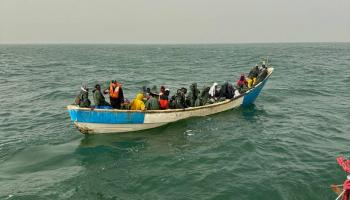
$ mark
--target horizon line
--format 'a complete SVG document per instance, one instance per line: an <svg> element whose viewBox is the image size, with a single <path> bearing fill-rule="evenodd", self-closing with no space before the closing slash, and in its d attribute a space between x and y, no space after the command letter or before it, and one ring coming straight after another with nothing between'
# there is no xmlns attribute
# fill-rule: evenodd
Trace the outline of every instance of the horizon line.
<svg viewBox="0 0 350 200"><path fill-rule="evenodd" d="M46 42L40 43L0 43L0 45L222 45L227 44L225 45L236 44L316 44L316 43L320 44L325 43L323 44L338 43L350 43L350 41L305 41L301 42L231 42L223 43L225 42L201 43L170 43L172 42L166 43L117 43L111 42L112 43L103 42L99 43L79 42L76 43L72 42L61 42L63 43L50 42L44 43Z"/></svg>

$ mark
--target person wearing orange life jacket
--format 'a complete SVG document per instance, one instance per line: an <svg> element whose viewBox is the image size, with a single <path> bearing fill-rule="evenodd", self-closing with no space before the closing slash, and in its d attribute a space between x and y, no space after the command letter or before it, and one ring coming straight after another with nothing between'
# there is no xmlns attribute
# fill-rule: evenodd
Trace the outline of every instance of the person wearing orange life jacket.
<svg viewBox="0 0 350 200"><path fill-rule="evenodd" d="M121 104L124 103L124 97L122 87L122 85L115 80L111 81L109 89L110 101L110 105L111 103L112 108L116 109L120 109L121 108Z"/></svg>
<svg viewBox="0 0 350 200"><path fill-rule="evenodd" d="M159 95L159 103L160 109L165 110L165 109L169 109L169 97L170 91L167 87L162 95Z"/></svg>
<svg viewBox="0 0 350 200"><path fill-rule="evenodd" d="M169 97L170 91L168 88L163 90L165 92L160 91L162 92L159 94L159 101L160 109L165 110L165 109L169 109Z"/></svg>

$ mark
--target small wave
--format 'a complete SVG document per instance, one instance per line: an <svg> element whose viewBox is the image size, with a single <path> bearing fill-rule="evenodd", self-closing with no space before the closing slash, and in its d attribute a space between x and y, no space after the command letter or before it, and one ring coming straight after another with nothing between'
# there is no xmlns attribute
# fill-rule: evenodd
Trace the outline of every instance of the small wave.
<svg viewBox="0 0 350 200"><path fill-rule="evenodd" d="M25 68L43 68L54 67L67 66L67 64L60 62L52 62L48 63L41 64L29 65L24 65Z"/></svg>

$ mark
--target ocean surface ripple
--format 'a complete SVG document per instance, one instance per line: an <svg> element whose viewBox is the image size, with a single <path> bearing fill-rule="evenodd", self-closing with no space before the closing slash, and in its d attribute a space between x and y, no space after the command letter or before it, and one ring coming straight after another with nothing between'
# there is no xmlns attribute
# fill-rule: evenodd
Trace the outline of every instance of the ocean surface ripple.
<svg viewBox="0 0 350 200"><path fill-rule="evenodd" d="M329 186L334 183L341 184L346 175L337 164L335 158L339 155L349 156L350 128L350 93L348 87L350 80L350 43L311 43L307 44L238 44L216 45L0 45L0 97L1 101L0 118L0 199L236 199L335 199L336 195L332 193ZM208 86L213 82L235 81L242 72L246 72L265 56L269 56L275 71L254 105L246 108L240 108L207 117L195 118L173 123L160 128L133 133L92 136L85 136L79 133L69 120L65 106L72 102L82 83L91 87L98 82L106 86L107 80L116 79L123 83L126 97L131 100L143 85L167 85L174 94L176 88L189 85L193 82Z"/></svg>

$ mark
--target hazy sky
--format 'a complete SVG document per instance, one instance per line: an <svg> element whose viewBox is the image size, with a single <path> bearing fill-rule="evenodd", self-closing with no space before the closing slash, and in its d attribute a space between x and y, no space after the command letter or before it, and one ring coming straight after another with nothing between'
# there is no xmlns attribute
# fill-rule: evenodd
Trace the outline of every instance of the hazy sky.
<svg viewBox="0 0 350 200"><path fill-rule="evenodd" d="M233 43L256 42L350 42L350 0L0 0L0 43Z"/></svg>

